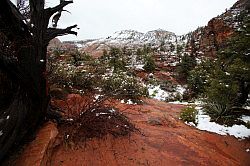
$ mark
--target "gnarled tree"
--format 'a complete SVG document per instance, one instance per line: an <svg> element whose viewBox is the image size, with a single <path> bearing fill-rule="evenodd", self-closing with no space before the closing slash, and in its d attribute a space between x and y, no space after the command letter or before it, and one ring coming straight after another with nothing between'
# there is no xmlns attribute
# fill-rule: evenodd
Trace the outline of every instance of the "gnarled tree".
<svg viewBox="0 0 250 166"><path fill-rule="evenodd" d="M48 86L46 82L46 58L47 46L50 40L58 36L69 34L78 34L72 30L76 25L63 29L59 29L55 27L51 28L49 26L49 22L50 18L62 12L65 6L74 2L72 1L64 1L60 0L60 4L54 7L45 8L45 0L28 0L24 3L25 0L17 0L17 7L9 0L1 0L0 3L0 82L0 97L6 100L0 100L0 162L11 148L19 144L24 136L34 131L43 120L45 118L50 99L48 93ZM23 10L24 4L28 4L28 7Z"/></svg>

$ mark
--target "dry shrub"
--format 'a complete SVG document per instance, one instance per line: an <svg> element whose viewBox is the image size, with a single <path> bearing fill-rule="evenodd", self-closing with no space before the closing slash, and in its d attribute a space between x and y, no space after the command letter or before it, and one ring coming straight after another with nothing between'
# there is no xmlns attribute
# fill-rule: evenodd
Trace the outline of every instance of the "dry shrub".
<svg viewBox="0 0 250 166"><path fill-rule="evenodd" d="M93 137L101 138L109 134L113 135L115 137L124 136L128 135L132 132L137 130L133 124L129 121L127 117L118 111L113 109L110 105L110 101L107 101L107 98L103 96L93 96L89 95L81 99L77 97L67 101L68 109L66 118L60 126L60 132L64 138L64 140L68 142L72 142L76 143L80 141L85 141L90 138L95 138Z"/></svg>

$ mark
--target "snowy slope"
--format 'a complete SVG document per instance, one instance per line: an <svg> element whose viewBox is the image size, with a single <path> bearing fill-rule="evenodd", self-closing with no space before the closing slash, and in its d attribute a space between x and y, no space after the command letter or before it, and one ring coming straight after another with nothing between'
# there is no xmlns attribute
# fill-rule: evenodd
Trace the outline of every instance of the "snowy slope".
<svg viewBox="0 0 250 166"><path fill-rule="evenodd" d="M162 45L164 45L165 48L169 48L171 44L175 45L180 44L182 45L186 43L186 36L177 36L175 33L160 29L156 29L158 30L155 30L144 33L133 30L125 30L116 32L112 35L105 38L102 38L83 43L82 46L83 50L88 52L101 50L105 49L109 49L111 47L120 47L120 48L124 47L135 48L142 47L145 45L149 45L152 47L158 47Z"/></svg>

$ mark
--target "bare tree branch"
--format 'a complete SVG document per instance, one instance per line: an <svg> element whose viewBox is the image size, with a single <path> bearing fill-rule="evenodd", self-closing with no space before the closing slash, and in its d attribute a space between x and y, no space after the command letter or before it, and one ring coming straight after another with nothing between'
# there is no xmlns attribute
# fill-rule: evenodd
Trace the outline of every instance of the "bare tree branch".
<svg viewBox="0 0 250 166"><path fill-rule="evenodd" d="M47 8L46 10L49 14L51 16L57 12L63 11L62 10L63 8L68 5L74 2L73 1L73 0L69 1L63 1L58 5L52 8Z"/></svg>
<svg viewBox="0 0 250 166"><path fill-rule="evenodd" d="M50 28L47 29L47 33L46 42L48 42L54 38L58 36L61 36L69 34L77 35L77 32L73 31L72 29L77 27L77 25L73 25L73 26L68 27L64 29Z"/></svg>

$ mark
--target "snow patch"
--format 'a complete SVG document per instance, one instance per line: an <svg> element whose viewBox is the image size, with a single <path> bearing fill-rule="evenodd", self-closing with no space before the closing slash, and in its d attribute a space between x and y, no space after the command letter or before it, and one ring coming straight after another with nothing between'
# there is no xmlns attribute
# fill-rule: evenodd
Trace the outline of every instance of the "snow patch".
<svg viewBox="0 0 250 166"><path fill-rule="evenodd" d="M176 91L180 93L182 96L186 90L185 88L179 85L178 85L176 89Z"/></svg>
<svg viewBox="0 0 250 166"><path fill-rule="evenodd" d="M138 103L134 103L131 99L128 99L126 103L125 100L121 100L122 105L123 104L136 105Z"/></svg>
<svg viewBox="0 0 250 166"><path fill-rule="evenodd" d="M105 113L101 112L100 113L96 113L96 115L97 117L101 115L107 115L109 113Z"/></svg>
<svg viewBox="0 0 250 166"><path fill-rule="evenodd" d="M113 113L117 111L112 108L112 109L108 111L111 113Z"/></svg>
<svg viewBox="0 0 250 166"><path fill-rule="evenodd" d="M240 119L241 120L245 122L246 123L250 122L250 116L242 115Z"/></svg>
<svg viewBox="0 0 250 166"><path fill-rule="evenodd" d="M134 65L135 69L142 70L144 70L144 67L143 69L144 65Z"/></svg>
<svg viewBox="0 0 250 166"><path fill-rule="evenodd" d="M73 118L69 118L69 119L66 120L68 121L74 121L74 119Z"/></svg>
<svg viewBox="0 0 250 166"><path fill-rule="evenodd" d="M184 105L188 105L193 104L195 103L184 102L178 101L174 101L172 102L168 102L171 104L175 104Z"/></svg>
<svg viewBox="0 0 250 166"><path fill-rule="evenodd" d="M149 96L155 99L163 101L168 97L169 97L169 93L165 91L160 88L160 84L159 86L149 86L148 91L149 92Z"/></svg>
<svg viewBox="0 0 250 166"><path fill-rule="evenodd" d="M202 108L200 105L203 103L200 101L195 101L194 103L182 102L177 101L173 102L168 102L172 104L192 105L196 105L195 109L198 110L198 115L197 113L196 119L197 125L191 122L186 122L184 123L190 126L193 126L200 130L207 131L219 134L220 135L228 135L233 136L239 139L244 139L250 137L250 129L243 125L239 125L227 126L218 124L215 122L211 122L211 119L209 115L206 115L202 109ZM250 121L250 116L247 116L243 115L240 119L246 123Z"/></svg>
<svg viewBox="0 0 250 166"><path fill-rule="evenodd" d="M98 100L99 98L103 96L104 95L100 95L98 94L93 97L96 99L93 100L94 102Z"/></svg>
<svg viewBox="0 0 250 166"><path fill-rule="evenodd" d="M186 125L195 127L196 125L192 122L184 122Z"/></svg>
<svg viewBox="0 0 250 166"><path fill-rule="evenodd" d="M234 125L230 127L230 126L221 125L210 121L212 119L207 115L205 115L201 108L202 107L196 107L197 111L198 109L198 114L196 118L197 118L197 124L196 128L197 128L200 130L208 131L211 132L216 133L220 135L229 135L233 136L237 138L243 139L249 137L250 137L250 129L243 125ZM188 124L193 126L193 124L188 123Z"/></svg>

